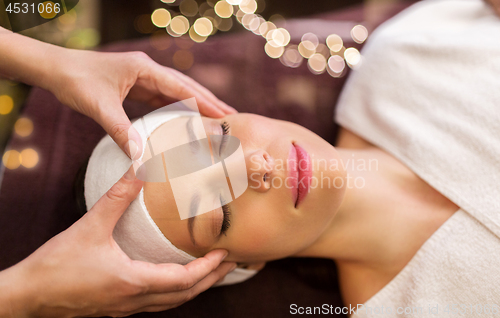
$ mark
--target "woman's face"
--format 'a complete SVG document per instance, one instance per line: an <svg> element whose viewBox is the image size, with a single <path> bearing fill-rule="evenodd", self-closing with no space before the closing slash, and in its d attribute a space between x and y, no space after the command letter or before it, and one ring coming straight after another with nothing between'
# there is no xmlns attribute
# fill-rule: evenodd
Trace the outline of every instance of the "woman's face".
<svg viewBox="0 0 500 318"><path fill-rule="evenodd" d="M296 124L251 114L234 114L221 119L202 118L207 135L221 135L226 131L240 140L245 156L248 179L248 188L244 193L225 207L199 215L190 219L180 220L178 212L169 183L144 183L145 202L150 214L166 237L176 246L194 256L199 257L211 250L219 248L226 249L229 253L227 260L247 263L267 261L294 255L308 247L321 235L341 204L345 188L345 173L335 148L312 132ZM162 131L162 126L153 133L165 136L170 132ZM185 126L184 117L178 119L179 129Z"/></svg>

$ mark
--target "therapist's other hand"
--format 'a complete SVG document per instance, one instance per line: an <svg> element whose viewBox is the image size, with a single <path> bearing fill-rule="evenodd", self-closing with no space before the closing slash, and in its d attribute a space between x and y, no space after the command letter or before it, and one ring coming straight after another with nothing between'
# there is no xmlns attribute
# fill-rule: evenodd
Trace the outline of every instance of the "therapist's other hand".
<svg viewBox="0 0 500 318"><path fill-rule="evenodd" d="M152 60L148 55L142 52L108 53L89 51L65 49L58 59L54 73L47 76L45 87L51 91L61 102L77 111L90 117L100 124L121 148L131 157L138 159L138 149L142 149L141 138L133 127L129 135L130 121L123 109L122 104L126 97L135 100L148 103L154 107L161 107L175 100L180 100L195 97L201 114L210 117L220 118L228 114L237 113L234 109L218 99L208 90L189 77L173 69L160 65ZM135 143L129 143L130 138Z"/></svg>
<svg viewBox="0 0 500 318"><path fill-rule="evenodd" d="M486 0L486 2L488 2L493 8L497 14L498 15L500 16L500 0Z"/></svg>
<svg viewBox="0 0 500 318"><path fill-rule="evenodd" d="M17 317L29 316L54 317L93 316L124 316L143 311L162 311L178 306L191 299L214 284L235 267L235 263L221 263L227 252L222 250L216 250L183 266L178 264L155 264L132 260L122 251L111 236L116 223L130 203L134 200L141 188L143 182L135 178L132 167L95 205L90 211L68 229L53 238L20 263L1 273L5 277L17 277L17 280L1 292L10 291L12 299L23 299L19 302L10 300L12 316ZM29 293L22 295L27 289Z"/></svg>

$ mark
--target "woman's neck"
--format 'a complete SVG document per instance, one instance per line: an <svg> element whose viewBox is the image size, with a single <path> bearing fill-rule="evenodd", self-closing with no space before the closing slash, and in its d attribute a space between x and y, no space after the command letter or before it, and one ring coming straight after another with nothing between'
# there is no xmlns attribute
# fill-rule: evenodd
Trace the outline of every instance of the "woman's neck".
<svg viewBox="0 0 500 318"><path fill-rule="evenodd" d="M382 249L389 233L383 233L384 222L393 221L385 215L388 205L393 205L397 189L403 184L415 177L407 168L392 157L375 147L361 149L337 149L347 174L346 191L343 201L338 211L331 211L335 214L328 226L317 241L297 255L301 257L317 257L356 262L371 262L380 257Z"/></svg>

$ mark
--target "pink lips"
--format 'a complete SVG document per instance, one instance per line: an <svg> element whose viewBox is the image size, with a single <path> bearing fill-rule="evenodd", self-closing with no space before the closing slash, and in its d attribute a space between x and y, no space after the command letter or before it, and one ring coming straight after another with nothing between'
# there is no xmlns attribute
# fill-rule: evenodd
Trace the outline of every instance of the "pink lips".
<svg viewBox="0 0 500 318"><path fill-rule="evenodd" d="M287 184L291 187L292 195L292 199L295 206L296 207L302 202L307 195L309 191L312 175L312 170L310 158L309 154L301 147L297 145L292 144L289 154L288 161L288 174L290 182Z"/></svg>

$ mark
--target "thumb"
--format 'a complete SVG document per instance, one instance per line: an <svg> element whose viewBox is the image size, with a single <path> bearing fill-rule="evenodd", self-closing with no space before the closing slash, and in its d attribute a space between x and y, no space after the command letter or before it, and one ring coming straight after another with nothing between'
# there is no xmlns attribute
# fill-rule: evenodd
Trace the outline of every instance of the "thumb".
<svg viewBox="0 0 500 318"><path fill-rule="evenodd" d="M133 166L131 166L121 179L110 188L99 200L92 208L89 212L90 215L96 216L99 220L99 224L100 224L111 233L119 219L130 204L137 196L142 188L143 182L136 178Z"/></svg>
<svg viewBox="0 0 500 318"><path fill-rule="evenodd" d="M132 125L121 104L119 103L112 103L117 105L110 108L105 108L106 111L100 114L98 122L105 130L122 150L133 160L139 159L141 155L142 145L142 140L138 132Z"/></svg>

